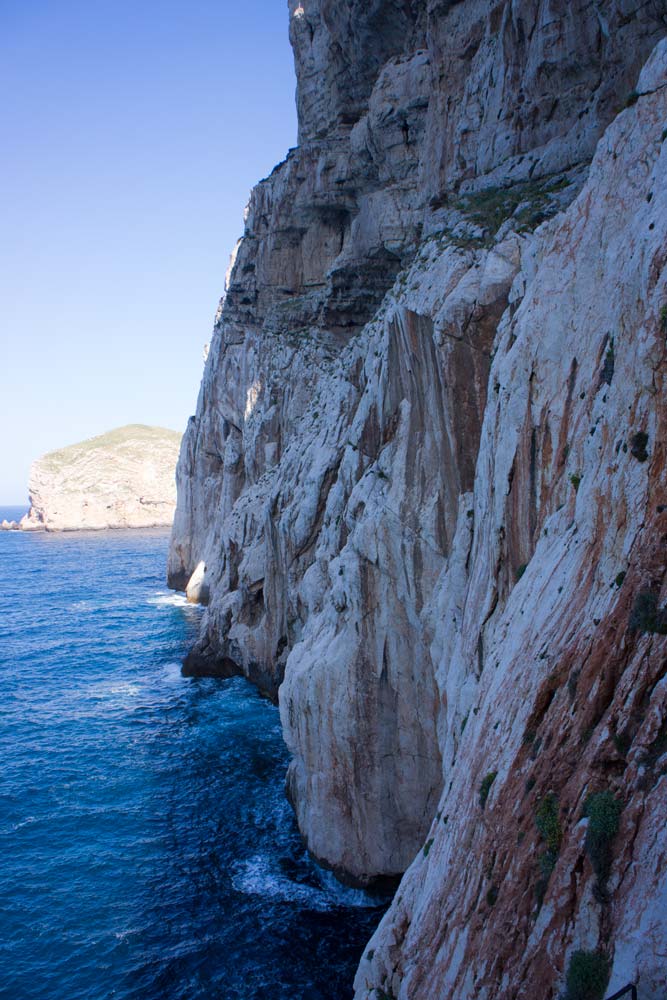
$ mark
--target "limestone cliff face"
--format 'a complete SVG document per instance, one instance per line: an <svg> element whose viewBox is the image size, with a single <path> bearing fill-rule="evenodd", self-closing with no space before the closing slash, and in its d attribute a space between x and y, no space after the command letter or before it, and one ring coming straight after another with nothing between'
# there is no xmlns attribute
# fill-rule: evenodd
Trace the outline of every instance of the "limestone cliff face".
<svg viewBox="0 0 667 1000"><path fill-rule="evenodd" d="M639 79L637 103L620 114L602 138L585 187L571 207L523 243L521 263L497 334L473 492L463 499L455 542L424 616L441 699L439 730L446 782L431 829L356 977L358 998L376 996L375 986L399 998L558 996L570 952L606 950L611 960L610 994L630 981L639 981L641 998L664 996L667 886L667 640L665 559L667 518L664 444L667 304L667 191L662 179L667 162L667 43L661 43ZM622 807L618 827L602 845L591 842L586 800L603 792L610 812ZM600 877L601 855L609 850L608 871Z"/></svg>
<svg viewBox="0 0 667 1000"><path fill-rule="evenodd" d="M140 425L129 425L92 439L49 453L32 464L29 484L30 510L20 523L21 530L67 531L89 529L168 526L172 524L176 502L175 471L181 435L171 430Z"/></svg>
<svg viewBox="0 0 667 1000"><path fill-rule="evenodd" d="M278 699L292 761L287 784L307 846L327 865L360 883L408 871L358 973L358 997L556 997L572 950L605 949L613 960L612 983L638 974L661 989L653 954L663 954L665 778L661 774L665 735L664 541L663 378L667 327L665 161L667 146L665 11L661 3L568 4L535 0L343 3L302 0L289 6L299 88L300 145L252 194L246 226L216 323L197 409L183 442L170 565L171 583L208 603L202 635L186 664L189 670L241 671ZM623 805L619 829L600 850L610 872L592 871L582 807L589 794L601 792L608 811Z"/></svg>

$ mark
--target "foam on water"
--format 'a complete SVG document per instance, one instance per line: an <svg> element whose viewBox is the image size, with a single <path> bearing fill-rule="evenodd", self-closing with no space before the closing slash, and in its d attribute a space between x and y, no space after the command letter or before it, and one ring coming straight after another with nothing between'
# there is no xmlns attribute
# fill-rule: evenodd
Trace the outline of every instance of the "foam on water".
<svg viewBox="0 0 667 1000"><path fill-rule="evenodd" d="M382 912L374 898L342 887L306 855L283 790L287 760L277 710L243 680L184 679L179 671L182 656L195 637L202 610L163 589L167 533L119 532L64 536L5 532L0 534L0 586L4 601L0 624L0 669L4 684L0 718L0 832L4 858L0 871L0 908L4 914L0 948L0 997L16 1000L327 1000L349 997L356 961Z"/></svg>
<svg viewBox="0 0 667 1000"><path fill-rule="evenodd" d="M193 608L193 605L187 601L185 595L178 593L164 593L160 592L153 595L146 600L148 604L158 607L178 607Z"/></svg>

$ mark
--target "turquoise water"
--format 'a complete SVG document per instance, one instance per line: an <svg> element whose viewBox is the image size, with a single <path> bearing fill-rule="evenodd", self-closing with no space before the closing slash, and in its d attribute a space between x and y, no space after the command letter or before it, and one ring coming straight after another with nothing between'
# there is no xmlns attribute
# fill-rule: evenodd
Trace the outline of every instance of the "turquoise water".
<svg viewBox="0 0 667 1000"><path fill-rule="evenodd" d="M307 858L283 793L286 758L277 711L243 680L182 679L178 663L197 631L199 612L163 586L168 534L156 531L61 535L0 532L0 667L3 695L0 705L0 914L0 997L15 1000L197 1000L325 1000L349 997L356 962L382 911L369 896L343 888Z"/></svg>

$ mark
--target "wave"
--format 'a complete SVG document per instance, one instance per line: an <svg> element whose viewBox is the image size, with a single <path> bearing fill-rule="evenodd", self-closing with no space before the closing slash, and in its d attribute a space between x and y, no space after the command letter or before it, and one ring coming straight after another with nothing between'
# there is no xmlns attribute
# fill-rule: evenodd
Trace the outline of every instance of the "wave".
<svg viewBox="0 0 667 1000"><path fill-rule="evenodd" d="M237 864L235 873L232 877L233 888L244 895L259 896L265 899L297 905L312 911L324 912L341 907L373 908L378 905L377 900L362 890L351 889L341 885L332 874L319 869L313 871L313 876L321 882L321 887L295 881L276 869L270 858L262 855L256 855L251 858Z"/></svg>
<svg viewBox="0 0 667 1000"><path fill-rule="evenodd" d="M153 606L160 607L168 606L175 607L183 607L192 608L196 606L187 601L185 595L171 592L167 594L163 592L158 592L147 599L146 603Z"/></svg>

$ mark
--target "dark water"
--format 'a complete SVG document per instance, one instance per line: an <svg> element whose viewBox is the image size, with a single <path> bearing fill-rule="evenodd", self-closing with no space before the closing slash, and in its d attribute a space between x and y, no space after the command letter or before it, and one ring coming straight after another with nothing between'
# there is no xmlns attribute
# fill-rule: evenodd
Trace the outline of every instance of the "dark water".
<svg viewBox="0 0 667 1000"><path fill-rule="evenodd" d="M181 679L178 661L196 632L199 612L163 587L167 534L155 531L53 535L0 532L0 669L3 689L0 704L0 997L15 1000L173 1000L204 998L256 1000L338 1000L349 996L357 960L381 913L368 896L340 887L306 857L283 793L286 758L276 709L242 681Z"/></svg>

